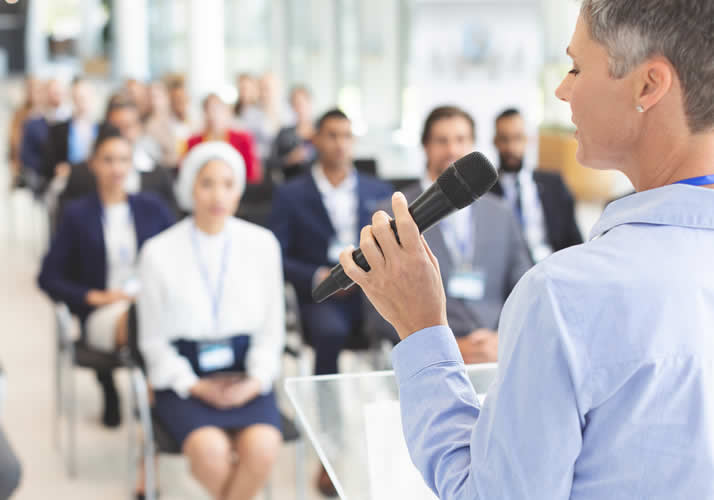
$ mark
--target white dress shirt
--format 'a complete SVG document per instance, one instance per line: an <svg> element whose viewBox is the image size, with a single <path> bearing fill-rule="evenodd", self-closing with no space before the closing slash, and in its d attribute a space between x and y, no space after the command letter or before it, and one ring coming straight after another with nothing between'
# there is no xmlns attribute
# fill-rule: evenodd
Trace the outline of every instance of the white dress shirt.
<svg viewBox="0 0 714 500"><path fill-rule="evenodd" d="M516 211L517 190L516 178L520 186L521 210L524 236L534 260L537 263L553 253L553 249L548 242L544 211L533 176L533 170L524 168L520 172L516 173L501 171L500 176L500 181L504 191L504 196Z"/></svg>
<svg viewBox="0 0 714 500"><path fill-rule="evenodd" d="M344 246L353 245L357 246L358 230L358 216L359 200L357 190L357 174L353 171L336 187L325 176L322 165L318 164L312 169L312 174L333 227L339 243Z"/></svg>
<svg viewBox="0 0 714 500"><path fill-rule="evenodd" d="M190 388L199 380L188 361L178 353L171 343L180 339L196 341L215 341L239 335L251 335L251 341L246 360L246 374L259 380L264 394L270 392L279 373L284 341L284 288L280 246L271 232L253 224L233 218L229 218L222 234L216 236L198 235L199 256L195 251L193 239L197 230L192 218L188 218L148 241L143 247L140 258L141 291L138 297L139 345L145 358L150 382L157 389L172 389L181 397L188 397ZM213 295L209 293L200 265L205 267L214 291L220 271L224 273L217 318L214 318ZM222 269L225 238L231 238L226 268Z"/></svg>
<svg viewBox="0 0 714 500"><path fill-rule="evenodd" d="M107 289L112 290L123 290L128 294L132 295L137 292L136 279L137 238L131 210L127 202L104 206L102 221L107 260Z"/></svg>

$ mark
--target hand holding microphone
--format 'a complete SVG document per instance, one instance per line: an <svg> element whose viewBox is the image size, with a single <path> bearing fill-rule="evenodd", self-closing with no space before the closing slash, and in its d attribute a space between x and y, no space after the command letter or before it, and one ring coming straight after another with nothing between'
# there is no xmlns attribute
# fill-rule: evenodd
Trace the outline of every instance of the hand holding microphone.
<svg viewBox="0 0 714 500"><path fill-rule="evenodd" d="M385 212L374 214L372 226L365 227L361 232L360 250L347 249L341 254L340 264L331 270L330 276L313 291L314 300L321 302L338 290L348 288L355 282L360 286L381 315L394 326L401 338L426 327L446 324L445 297L437 260L420 234L435 225L438 221L456 211L469 205L489 190L498 178L497 171L481 153L472 153L457 161L446 170L435 183L409 206L401 192L393 196L394 220L390 220Z"/></svg>
<svg viewBox="0 0 714 500"><path fill-rule="evenodd" d="M407 202L403 194L397 192L392 199L394 220L399 236L398 242L387 213L380 211L373 216L373 225L364 227L361 234L360 247L364 256L370 264L370 271L364 271L353 259L351 247L347 249L340 255L340 262L347 276L359 285L380 314L392 325L402 339L414 332L427 327L447 324L446 309L446 300L438 263L418 229L409 212Z"/></svg>

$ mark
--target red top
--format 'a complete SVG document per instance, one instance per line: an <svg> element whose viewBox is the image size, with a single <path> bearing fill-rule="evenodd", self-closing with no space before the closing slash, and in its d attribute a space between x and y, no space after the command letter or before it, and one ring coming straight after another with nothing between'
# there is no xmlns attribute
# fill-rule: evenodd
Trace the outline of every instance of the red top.
<svg viewBox="0 0 714 500"><path fill-rule="evenodd" d="M228 130L227 136L224 140L233 146L242 156L245 162L246 170L246 179L248 183L255 184L262 182L262 168L256 150L255 144L252 135L247 132ZM205 138L203 134L196 134L188 139L187 144L187 150L191 150L196 145L204 142Z"/></svg>

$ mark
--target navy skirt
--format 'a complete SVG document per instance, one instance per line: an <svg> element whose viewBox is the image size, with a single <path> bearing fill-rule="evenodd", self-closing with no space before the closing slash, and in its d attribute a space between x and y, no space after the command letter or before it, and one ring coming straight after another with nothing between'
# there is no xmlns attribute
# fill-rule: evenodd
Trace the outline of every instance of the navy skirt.
<svg viewBox="0 0 714 500"><path fill-rule="evenodd" d="M278 410L274 393L259 396L242 407L226 409L215 408L194 397L190 396L186 399L181 398L172 390L155 391L155 411L163 426L180 447L191 432L202 427L211 426L231 431L237 431L256 424L267 424L281 430L281 418ZM251 337L244 335L239 335L229 339L234 352L234 364L223 369L209 372L202 371L199 365L198 358L199 342L180 340L174 343L179 353L187 359L199 377L209 376L223 372L245 372L245 360Z"/></svg>

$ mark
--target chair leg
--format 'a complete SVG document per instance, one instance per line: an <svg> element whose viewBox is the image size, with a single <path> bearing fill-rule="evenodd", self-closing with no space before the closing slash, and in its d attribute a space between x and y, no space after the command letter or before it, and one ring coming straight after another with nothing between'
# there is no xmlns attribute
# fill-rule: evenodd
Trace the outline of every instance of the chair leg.
<svg viewBox="0 0 714 500"><path fill-rule="evenodd" d="M155 465L154 458L155 453L152 423L146 381L139 368L134 367L130 370L132 390L135 396L141 424L143 431L143 462L145 474L145 498L148 500L156 500L156 492L157 486Z"/></svg>
<svg viewBox="0 0 714 500"><path fill-rule="evenodd" d="M67 417L68 435L67 449L68 459L68 473L71 478L76 478L77 474L77 445L76 441L77 421L77 408L74 373L70 373L68 377L68 382L69 392Z"/></svg>
<svg viewBox="0 0 714 500"><path fill-rule="evenodd" d="M54 363L55 363L55 395L55 419L53 423L53 431L55 447L58 451L60 447L60 434L61 418L64 413L63 398L64 394L63 379L63 356L62 347L59 342L56 348Z"/></svg>

